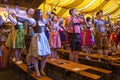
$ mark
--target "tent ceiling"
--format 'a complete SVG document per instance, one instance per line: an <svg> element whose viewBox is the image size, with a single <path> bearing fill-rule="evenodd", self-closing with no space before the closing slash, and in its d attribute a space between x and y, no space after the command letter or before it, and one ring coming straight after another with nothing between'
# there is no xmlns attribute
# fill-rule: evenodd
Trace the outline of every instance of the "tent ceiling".
<svg viewBox="0 0 120 80"><path fill-rule="evenodd" d="M120 0L47 0L38 7L41 8L44 12L49 11L54 11L58 16L67 17L65 16L69 15L68 10L71 8L75 8L79 11L77 12L84 12L90 15L93 13L94 13L100 10L103 10L105 16L105 14L110 14L112 17L113 18L115 17L116 19L116 14L119 18L120 14ZM55 8L56 8L56 11L52 10Z"/></svg>
<svg viewBox="0 0 120 80"><path fill-rule="evenodd" d="M0 4L6 4L6 3L10 5L15 5L13 4L17 3L22 7L27 7L38 8L39 6L43 1L44 0L0 0Z"/></svg>

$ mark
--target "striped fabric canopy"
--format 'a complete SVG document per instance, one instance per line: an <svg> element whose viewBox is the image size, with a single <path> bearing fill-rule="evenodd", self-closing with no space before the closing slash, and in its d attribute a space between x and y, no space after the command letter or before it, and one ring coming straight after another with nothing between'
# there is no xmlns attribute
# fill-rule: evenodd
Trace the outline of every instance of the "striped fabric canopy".
<svg viewBox="0 0 120 80"><path fill-rule="evenodd" d="M96 12L100 10L103 10L104 14L104 15L109 14L110 14L111 18L114 19L120 19L120 0L46 0L38 7L41 9L45 12L50 11L52 12L53 10L58 16L65 17L70 14L68 12L70 8L76 8L80 14L81 11L82 12L86 13L87 15L91 15L91 14Z"/></svg>

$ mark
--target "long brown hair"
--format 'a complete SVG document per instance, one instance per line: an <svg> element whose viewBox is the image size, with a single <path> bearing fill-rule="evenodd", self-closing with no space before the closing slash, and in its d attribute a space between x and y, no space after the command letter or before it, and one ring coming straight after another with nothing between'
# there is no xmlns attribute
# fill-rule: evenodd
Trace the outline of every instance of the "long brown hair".
<svg viewBox="0 0 120 80"><path fill-rule="evenodd" d="M40 16L41 10L42 9L36 9L34 13L34 18L36 21L41 20L43 21L43 16Z"/></svg>

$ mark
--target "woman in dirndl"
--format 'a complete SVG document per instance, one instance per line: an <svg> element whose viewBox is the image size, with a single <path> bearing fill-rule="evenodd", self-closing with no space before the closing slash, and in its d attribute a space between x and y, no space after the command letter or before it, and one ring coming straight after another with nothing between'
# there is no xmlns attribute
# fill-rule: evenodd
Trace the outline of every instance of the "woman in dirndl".
<svg viewBox="0 0 120 80"><path fill-rule="evenodd" d="M34 13L34 18L36 21L36 26L34 27L34 31L35 33L31 40L29 51L29 54L33 56L34 56L34 65L37 75L37 77L41 77L42 74L44 77L45 73L44 70L46 62L47 56L51 54L49 43L45 34L45 30L44 32L45 28L45 25L43 21L43 14L41 10L40 9L36 9ZM40 68L40 72L39 70L38 65L38 58L39 58L42 57Z"/></svg>
<svg viewBox="0 0 120 80"><path fill-rule="evenodd" d="M52 58L58 58L58 56L56 50L56 49L61 48L61 41L59 32L60 28L60 27L59 23L60 25L59 19L57 15L54 15L52 19L51 26L50 24L51 28L50 26L51 29L49 41L52 53Z"/></svg>
<svg viewBox="0 0 120 80"><path fill-rule="evenodd" d="M14 57L13 61L16 61L17 64L21 64L23 62L20 60L22 49L25 48L24 37L24 27L22 22L17 19L20 15L21 16L20 12L19 14L20 10L18 6L15 7L15 12L17 13L11 12L10 13L10 8L6 6L6 10L8 11L8 17L10 21L14 24L15 32L14 31L14 36L10 36L12 37L12 48L14 49L15 55L14 53L15 59Z"/></svg>

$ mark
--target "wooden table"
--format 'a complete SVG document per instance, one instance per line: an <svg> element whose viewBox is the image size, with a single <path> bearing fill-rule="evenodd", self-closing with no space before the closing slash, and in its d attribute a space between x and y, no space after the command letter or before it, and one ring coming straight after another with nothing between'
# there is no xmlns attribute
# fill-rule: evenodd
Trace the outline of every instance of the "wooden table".
<svg viewBox="0 0 120 80"><path fill-rule="evenodd" d="M74 62L62 59L53 59L47 58L47 63L54 66L59 68L62 69L63 69L62 75L63 73L63 79L66 80L66 76L65 75L66 71L69 71L77 74L80 79L80 71L86 70L91 68L91 66L86 66L88 65L81 64ZM41 60L41 58L38 59ZM53 67L52 70L53 72Z"/></svg>
<svg viewBox="0 0 120 80"><path fill-rule="evenodd" d="M114 56L109 56L105 58L106 60L115 61L119 61L120 59L120 57Z"/></svg>
<svg viewBox="0 0 120 80"><path fill-rule="evenodd" d="M51 59L47 59L47 62L53 65L64 69L67 70L74 72L78 72L89 69L90 68L92 67L82 64L81 64L74 62L62 59L53 59L55 60Z"/></svg>
<svg viewBox="0 0 120 80"><path fill-rule="evenodd" d="M116 61L120 60L120 57L114 56L106 56L102 54L90 54L84 53L80 53L81 56L88 56L92 58L101 59L112 61Z"/></svg>

